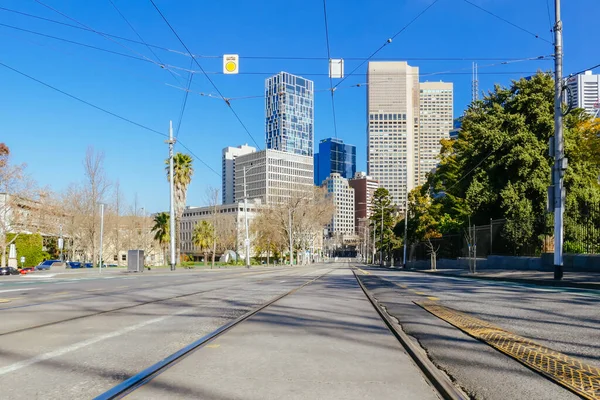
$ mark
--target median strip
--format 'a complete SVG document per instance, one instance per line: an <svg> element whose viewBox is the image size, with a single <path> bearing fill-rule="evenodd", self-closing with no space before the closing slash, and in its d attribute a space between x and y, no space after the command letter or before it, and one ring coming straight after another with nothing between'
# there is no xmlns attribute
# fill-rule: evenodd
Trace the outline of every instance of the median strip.
<svg viewBox="0 0 600 400"><path fill-rule="evenodd" d="M487 344L518 361L533 370L541 374L586 399L595 400L600 400L600 368L586 363L576 358L571 357L541 345L537 343L467 314L435 303L414 303L439 318L456 327L470 336Z"/></svg>

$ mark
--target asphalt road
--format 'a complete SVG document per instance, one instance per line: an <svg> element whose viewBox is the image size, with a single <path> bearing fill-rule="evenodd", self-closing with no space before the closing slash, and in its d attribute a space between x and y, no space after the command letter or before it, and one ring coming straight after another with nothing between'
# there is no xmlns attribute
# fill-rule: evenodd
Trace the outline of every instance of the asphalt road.
<svg viewBox="0 0 600 400"><path fill-rule="evenodd" d="M11 277L0 280L0 363L1 397L9 399L77 399L92 398L197 339L262 303L299 285L328 269L322 266L290 267L192 271L185 270L130 274L111 272L99 277L92 273L66 274L39 274L34 277Z"/></svg>
<svg viewBox="0 0 600 400"><path fill-rule="evenodd" d="M472 338L459 330L414 304L413 302L433 301L483 320L567 355L575 357L593 365L600 366L600 291L553 288L437 276L432 275L375 268L364 268L369 274L361 277L375 296L400 323L405 331L417 340L437 365L448 373L471 396L478 399L576 399L575 395L489 346ZM377 276L393 281L396 285L383 282Z"/></svg>

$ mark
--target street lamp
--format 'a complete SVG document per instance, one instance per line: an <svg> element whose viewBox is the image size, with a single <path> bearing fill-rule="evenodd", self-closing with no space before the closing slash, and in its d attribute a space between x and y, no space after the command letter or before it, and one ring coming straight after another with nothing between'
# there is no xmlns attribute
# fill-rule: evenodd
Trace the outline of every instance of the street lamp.
<svg viewBox="0 0 600 400"><path fill-rule="evenodd" d="M99 273L103 272L102 271L103 250L103 240L104 220L104 203L99 203L100 207L101 224L100 227L100 238L99 259Z"/></svg>
<svg viewBox="0 0 600 400"><path fill-rule="evenodd" d="M244 202L245 228L245 235L246 263L246 267L250 269L250 249L249 228L248 224L247 203L247 198L246 177L246 173L252 169L257 167L267 165L263 162L262 164L252 165L249 167L243 166L243 180Z"/></svg>

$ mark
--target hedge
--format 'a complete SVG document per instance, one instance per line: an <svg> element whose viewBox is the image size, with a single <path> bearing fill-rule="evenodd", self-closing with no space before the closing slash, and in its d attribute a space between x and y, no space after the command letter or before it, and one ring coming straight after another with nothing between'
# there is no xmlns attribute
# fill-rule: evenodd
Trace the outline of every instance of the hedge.
<svg viewBox="0 0 600 400"><path fill-rule="evenodd" d="M20 234L16 239L14 243L16 247L17 257L17 262L19 267L21 266L20 259L23 255L25 259L24 267L30 267L35 266L49 257L48 253L43 250L43 240L41 235L36 233L37 234ZM15 234L7 234L7 242L10 242L14 238Z"/></svg>

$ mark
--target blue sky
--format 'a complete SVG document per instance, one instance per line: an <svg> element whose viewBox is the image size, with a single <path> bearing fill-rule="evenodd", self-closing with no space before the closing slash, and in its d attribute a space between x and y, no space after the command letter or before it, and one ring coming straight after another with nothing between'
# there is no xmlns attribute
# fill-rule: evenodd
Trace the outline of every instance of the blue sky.
<svg viewBox="0 0 600 400"><path fill-rule="evenodd" d="M15 161L27 163L29 172L39 184L59 192L83 177L82 161L88 145L105 153L107 176L114 181L118 179L129 201L137 194L139 203L151 212L168 209L168 187L162 166L167 153L165 138L98 111L0 66L0 141L8 143ZM264 147L264 80L269 74L283 70L313 79L317 91L328 88L323 1L274 0L186 1L154 0L194 54L219 57L200 59L201 66L208 72L221 72L221 54L236 53L241 55L240 75L210 75L222 94L227 97L260 147ZM167 71L150 62L119 56L0 26L0 62L105 109L153 129L167 133L169 119L177 124L184 92L169 85L182 86ZM410 60L417 58L475 58L480 66L480 90L489 90L495 83L509 84L511 79L552 68L552 61L527 61L505 65L489 59L520 59L553 54L552 45L497 19L462 0L440 0L377 55L376 59L407 59L424 74L445 71L453 73L422 76L420 80L443 80L455 83L455 117L460 115L470 100L471 61ZM346 74L362 62L350 58L367 57L434 0L381 1L327 0L331 56L346 59ZM190 93L178 139L219 173L222 147L253 142L222 100ZM592 50L597 40L595 30L600 4L597 0L564 1L565 72L574 72L600 63L598 53ZM338 137L357 146L358 170L366 170L365 87L349 87L365 81L366 64L341 84L335 95ZM82 31L0 9L0 23L80 42L137 57L155 58L145 46L123 41L111 41L95 33ZM42 0L46 4L93 29L133 39L135 34L107 0ZM547 0L470 0L476 4L547 40L551 39ZM147 43L179 51L185 51L148 0L112 0ZM221 187L220 177L197 161L187 204L203 205L207 186ZM333 135L331 102L326 90L315 94L315 142ZM67 23L77 24L32 0L2 0L0 6ZM154 50L164 63L189 68L191 59L174 52ZM206 78L197 73L191 88L194 92L217 94ZM320 60L285 60L276 57L316 57ZM187 73L181 71L180 81L185 81ZM263 55L274 59L249 58ZM246 96L260 97L234 100Z"/></svg>

